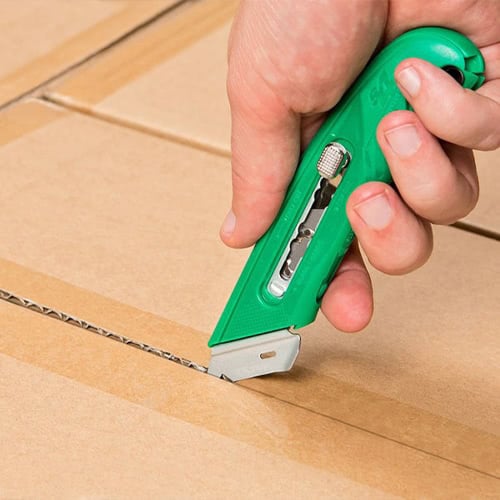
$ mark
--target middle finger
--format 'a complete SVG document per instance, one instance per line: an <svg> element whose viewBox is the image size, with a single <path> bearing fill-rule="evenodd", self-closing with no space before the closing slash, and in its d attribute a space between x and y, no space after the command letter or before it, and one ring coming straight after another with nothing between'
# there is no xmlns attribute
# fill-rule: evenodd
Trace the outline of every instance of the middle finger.
<svg viewBox="0 0 500 500"><path fill-rule="evenodd" d="M434 223L443 224L452 223L468 214L474 207L477 202L479 191L477 175L473 155L469 150L450 144L442 145L423 125L415 113L404 111L392 113L382 120L377 131L377 137L381 148L388 162L392 175L401 195L409 207L420 216Z"/></svg>

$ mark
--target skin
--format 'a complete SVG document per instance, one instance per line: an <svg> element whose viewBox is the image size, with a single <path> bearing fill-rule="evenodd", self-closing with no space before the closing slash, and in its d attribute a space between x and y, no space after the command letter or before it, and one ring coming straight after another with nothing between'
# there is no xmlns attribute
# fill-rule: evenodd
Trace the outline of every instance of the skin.
<svg viewBox="0 0 500 500"><path fill-rule="evenodd" d="M405 274L423 265L432 253L432 224L449 224L465 216L474 208L480 193L472 149L495 150L500 144L500 0L445 0L426 3L424 8L421 0L242 0L234 22L229 45L228 93L232 117L232 168L233 190L232 208L221 229L221 239L232 248L252 245L267 229L277 214L300 154L323 120L325 112L336 104L374 52L400 34L414 27L433 25L452 28L468 36L481 50L487 66L486 83L476 92L465 90L444 72L422 60L410 59L402 62L395 71L396 82L416 112L394 112L384 118L378 126L377 139L390 167L398 192L385 184L374 182L363 185L352 194L347 205L347 214L357 238L371 264L387 274ZM322 302L322 312L336 328L349 332L359 331L369 323L373 310L373 294L369 276L356 243L347 254Z"/></svg>

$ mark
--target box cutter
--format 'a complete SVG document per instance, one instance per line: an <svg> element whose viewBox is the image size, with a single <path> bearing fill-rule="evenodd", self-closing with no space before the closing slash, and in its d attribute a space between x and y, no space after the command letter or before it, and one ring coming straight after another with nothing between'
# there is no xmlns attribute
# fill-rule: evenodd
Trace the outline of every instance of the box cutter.
<svg viewBox="0 0 500 500"><path fill-rule="evenodd" d="M389 169L376 140L376 126L385 115L395 110L411 109L398 89L393 77L396 66L403 60L410 57L421 58L445 70L466 88L477 89L484 80L484 62L478 49L464 36L448 29L433 27L424 27L407 32L385 47L371 62L327 118L303 155L276 220L255 246L232 293L209 342L211 357L208 373L234 381L291 369L299 352L300 336L293 331L314 322L321 299L353 239L353 233L344 210L349 196L361 184L371 181L392 182Z"/></svg>

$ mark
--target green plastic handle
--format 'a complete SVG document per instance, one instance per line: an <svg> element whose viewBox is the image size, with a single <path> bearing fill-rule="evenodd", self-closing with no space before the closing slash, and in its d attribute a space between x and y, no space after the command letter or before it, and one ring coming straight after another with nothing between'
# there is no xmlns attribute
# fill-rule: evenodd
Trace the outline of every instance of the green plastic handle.
<svg viewBox="0 0 500 500"><path fill-rule="evenodd" d="M480 53L473 43L461 34L444 28L426 27L416 29L403 34L386 47L375 57L333 110L304 153L276 220L255 246L246 264L209 342L210 346L287 328L300 328L314 321L323 295L352 241L353 235L345 210L346 203L351 193L361 184L371 181L391 182L390 171L376 140L376 128L381 119L391 111L409 109L409 105L398 89L393 76L396 66L403 60L410 57L421 58L460 77L463 87L477 89L484 81L484 62ZM274 296L268 288L272 276L286 252L320 180L317 163L325 147L334 141L347 149L352 157L333 196L320 221L309 244L282 297Z"/></svg>

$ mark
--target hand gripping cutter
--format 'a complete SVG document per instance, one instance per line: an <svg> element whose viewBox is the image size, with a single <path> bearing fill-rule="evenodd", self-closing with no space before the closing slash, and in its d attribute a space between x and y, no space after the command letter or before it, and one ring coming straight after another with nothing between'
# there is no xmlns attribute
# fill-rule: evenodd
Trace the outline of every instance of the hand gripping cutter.
<svg viewBox="0 0 500 500"><path fill-rule="evenodd" d="M353 233L344 209L349 196L358 186L369 181L391 182L390 172L376 140L376 128L382 117L395 110L411 109L398 88L393 77L396 66L403 60L410 57L421 58L445 70L465 88L477 89L484 80L484 62L478 49L464 36L448 29L433 27L424 27L407 32L385 47L368 65L361 75L331 112L303 155L276 220L255 246L230 297L210 340L211 356L208 373L234 381L291 369L299 352L300 336L294 331L313 322L317 314L321 299L352 241Z"/></svg>

